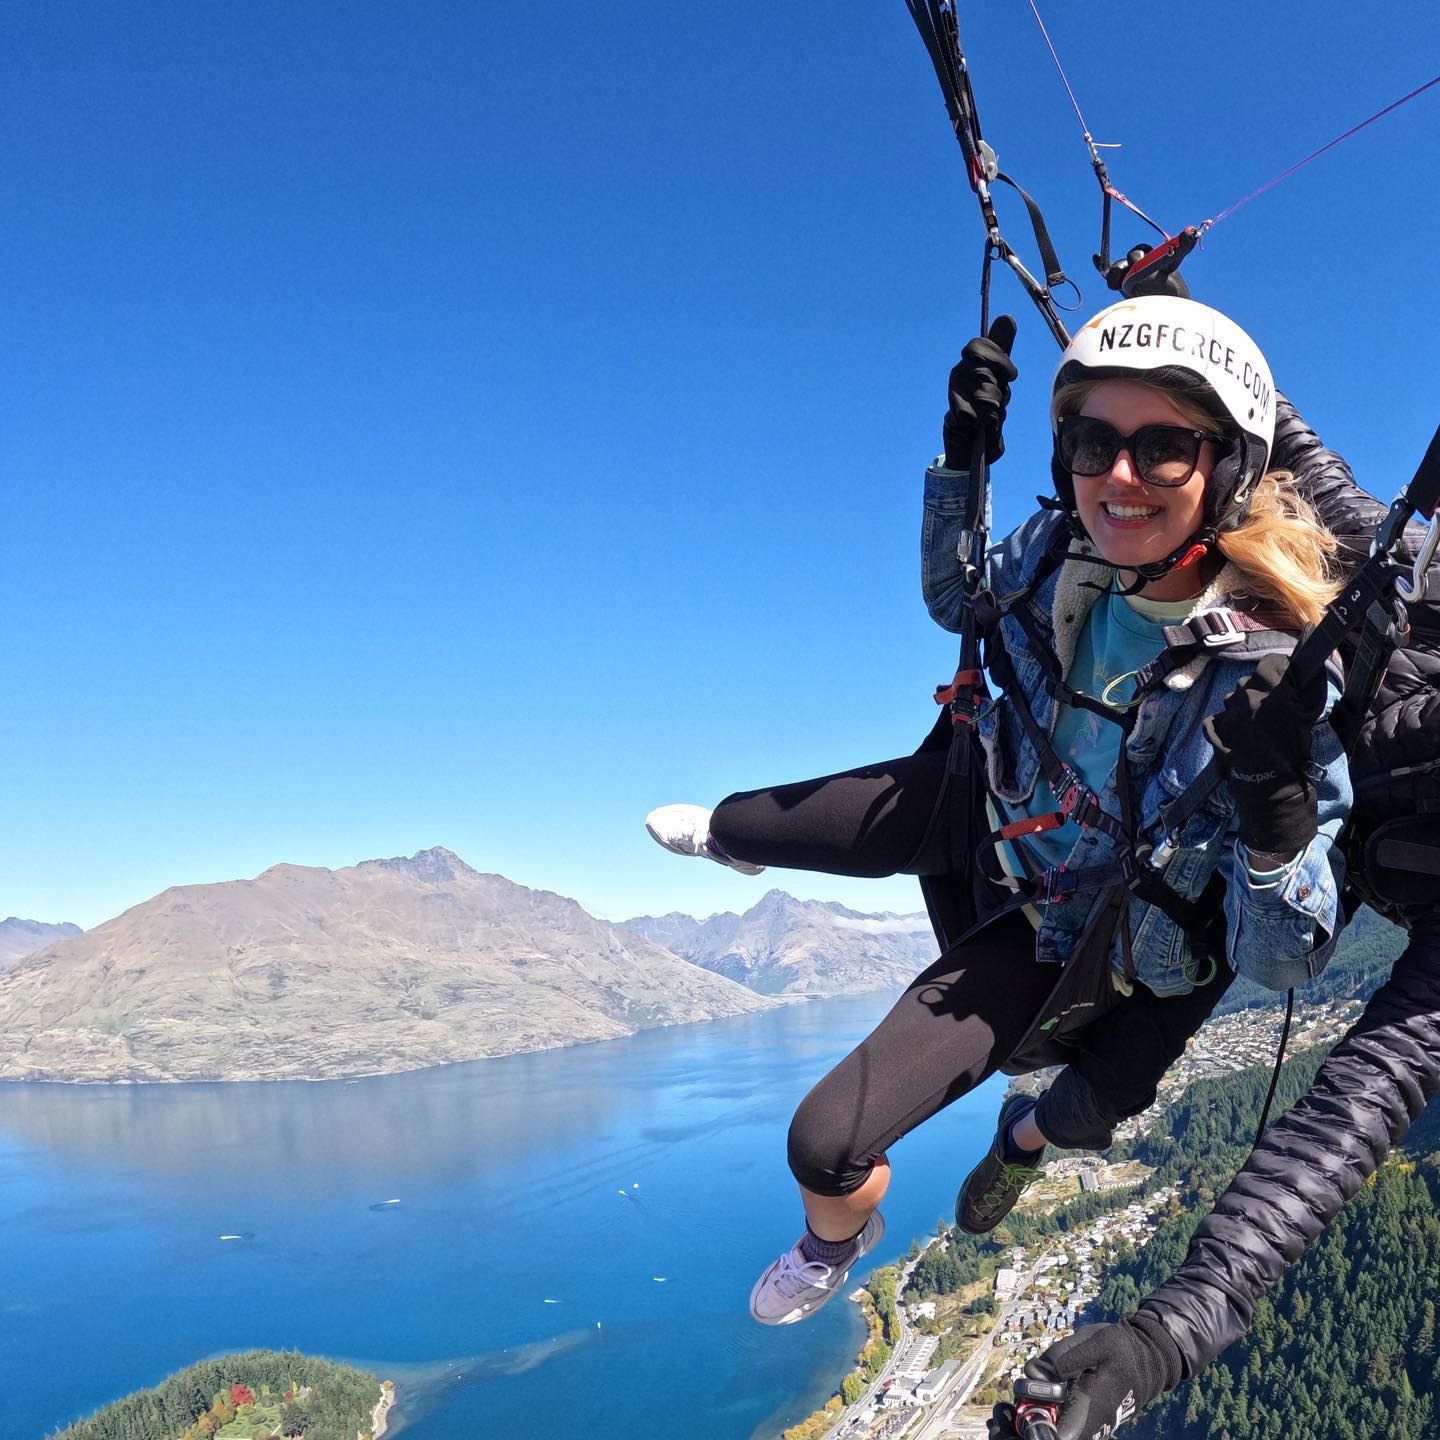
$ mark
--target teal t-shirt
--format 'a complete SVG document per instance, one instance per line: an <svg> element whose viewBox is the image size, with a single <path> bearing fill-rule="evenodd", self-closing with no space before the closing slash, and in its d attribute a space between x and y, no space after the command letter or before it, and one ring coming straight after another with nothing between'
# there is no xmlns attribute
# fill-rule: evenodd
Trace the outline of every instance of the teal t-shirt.
<svg viewBox="0 0 1440 1440"><path fill-rule="evenodd" d="M1066 678L1070 688L1116 706L1133 698L1135 673L1164 649L1163 626L1184 619L1195 600L1160 602L1119 595L1112 591L1093 605L1078 637L1075 654ZM1118 761L1122 727L1080 707L1061 706L1052 738L1055 753L1074 767L1097 795L1103 791ZM1064 863L1078 841L1081 828L1068 820L1059 828L1024 837L1030 857L1043 869ZM1006 806L1004 820L1013 821L1058 809L1052 788L1042 773L1026 808Z"/></svg>

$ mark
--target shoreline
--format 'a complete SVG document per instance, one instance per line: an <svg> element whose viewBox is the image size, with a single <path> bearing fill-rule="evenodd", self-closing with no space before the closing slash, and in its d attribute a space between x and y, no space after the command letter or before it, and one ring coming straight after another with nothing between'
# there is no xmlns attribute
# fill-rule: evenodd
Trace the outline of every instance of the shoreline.
<svg viewBox="0 0 1440 1440"><path fill-rule="evenodd" d="M381 1440L388 1427L388 1413L393 1406L395 1393L393 1383L382 1382L380 1398L372 1410L372 1421L371 1434L372 1440Z"/></svg>

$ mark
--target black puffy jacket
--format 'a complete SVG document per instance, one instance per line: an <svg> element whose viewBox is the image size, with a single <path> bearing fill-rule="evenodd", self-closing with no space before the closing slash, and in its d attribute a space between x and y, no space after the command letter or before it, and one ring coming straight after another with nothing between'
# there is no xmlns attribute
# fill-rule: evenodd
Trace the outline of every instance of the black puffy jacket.
<svg viewBox="0 0 1440 1440"><path fill-rule="evenodd" d="M1440 560L1429 567L1435 591L1427 603L1410 607L1411 645L1392 654L1371 719L1360 733L1351 768L1361 825L1428 808L1426 800L1440 809L1440 747L1437 743L1437 698L1440 694ZM1366 560L1378 525L1389 507L1356 485L1347 463L1324 445L1283 396L1277 398L1277 427L1272 466L1291 470L1338 542L1347 570ZM1425 535L1424 525L1413 521L1406 529L1401 551L1411 563ZM1393 491L1398 492L1409 475L1394 476ZM1419 765L1423 770L1396 777L1395 771Z"/></svg>
<svg viewBox="0 0 1440 1440"><path fill-rule="evenodd" d="M1274 1124L1196 1232L1186 1258L1173 1277L1141 1303L1158 1316L1181 1350L1185 1379L1194 1375L1249 1328L1255 1303L1299 1257L1371 1174L1440 1087L1440 907L1395 915L1410 927L1410 943L1355 1025L1326 1059L1308 1093ZM1361 826L1414 812L1426 801L1440 806L1440 620L1433 601L1411 611L1413 649L1397 652L1388 665L1377 704L1358 741L1351 763ZM1363 561L1386 506L1358 487L1343 459L1327 450L1284 399L1280 400L1273 466L1291 469L1352 564ZM1425 530L1417 523L1406 529L1406 552L1412 560ZM1394 779L1394 770L1418 765L1423 769ZM1439 564L1431 570L1440 595Z"/></svg>

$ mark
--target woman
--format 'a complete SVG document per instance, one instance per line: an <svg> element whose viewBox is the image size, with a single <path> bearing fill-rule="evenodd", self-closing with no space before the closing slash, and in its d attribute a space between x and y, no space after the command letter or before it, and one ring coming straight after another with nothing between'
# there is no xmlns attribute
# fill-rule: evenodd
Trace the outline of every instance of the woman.
<svg viewBox="0 0 1440 1440"><path fill-rule="evenodd" d="M999 458L1013 321L970 344L952 376L944 461L925 477L924 588L932 616L957 629L971 604L988 635L986 665L1005 693L979 710L977 763L965 765L969 734L944 720L918 755L820 780L729 797L710 817L695 807L664 807L646 822L668 848L747 867L776 864L852 874L920 873L944 951L867 1039L804 1099L790 1128L789 1157L806 1209L806 1233L759 1277L750 1310L761 1323L788 1324L810 1316L841 1288L851 1265L884 1235L878 1208L889 1182L888 1146L1002 1067L1016 1073L1059 1062L1067 1067L1042 1097L1007 1100L991 1150L961 1188L956 1220L977 1234L996 1226L1037 1172L1046 1144L1104 1149L1118 1123L1152 1104L1159 1079L1214 1007L1234 971L1281 990L1319 971L1334 944L1343 862L1334 845L1351 800L1344 755L1324 717L1338 692L1321 677L1297 687L1285 663L1299 630L1317 618L1336 591L1325 566L1331 541L1280 475L1267 473L1277 404L1267 365L1251 338L1225 316L1187 299L1152 295L1113 306L1085 325L1062 356L1052 390L1055 499L986 555L985 590L972 600L961 566L968 460L979 442ZM1215 757L1227 778L1215 789L1196 785Z"/></svg>

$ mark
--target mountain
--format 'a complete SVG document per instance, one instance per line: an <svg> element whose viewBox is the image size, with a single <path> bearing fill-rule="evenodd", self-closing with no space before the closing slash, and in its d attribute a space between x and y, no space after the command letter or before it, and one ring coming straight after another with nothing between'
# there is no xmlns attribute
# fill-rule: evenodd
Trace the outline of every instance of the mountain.
<svg viewBox="0 0 1440 1440"><path fill-rule="evenodd" d="M4 970L17 961L43 948L58 939L81 934L80 927L69 923L52 924L10 916L0 923L0 970Z"/></svg>
<svg viewBox="0 0 1440 1440"><path fill-rule="evenodd" d="M864 914L832 902L800 901L775 888L743 914L721 913L702 921L675 912L659 917L642 916L624 922L625 928L661 945L694 964L738 982L763 995L829 995L895 988L907 983L936 958L938 950L926 915Z"/></svg>
<svg viewBox="0 0 1440 1440"><path fill-rule="evenodd" d="M475 871L446 849L428 849L408 859L373 860L336 871L279 864L252 880L176 887L81 935L59 940L0 974L0 1079L104 1081L324 1078L391 1072L627 1035L639 1029L763 1010L767 1002L626 930L595 919L572 900Z"/></svg>

